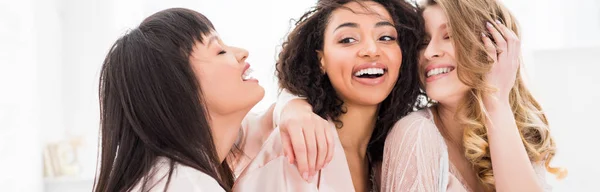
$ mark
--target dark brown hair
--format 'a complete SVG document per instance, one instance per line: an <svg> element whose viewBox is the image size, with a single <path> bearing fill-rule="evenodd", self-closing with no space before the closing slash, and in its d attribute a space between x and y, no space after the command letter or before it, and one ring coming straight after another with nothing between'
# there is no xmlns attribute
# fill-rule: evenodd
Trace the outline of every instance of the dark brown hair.
<svg viewBox="0 0 600 192"><path fill-rule="evenodd" d="M156 174L151 171L159 156L169 158L169 174L162 177L169 183L176 163L194 168L214 178L226 191L230 191L233 184L233 175L226 161L220 163L216 150L208 121L207 113L199 84L190 64L189 57L195 44L204 42L202 37L214 31L214 27L206 17L195 11L179 8L174 8L158 12L145 19L140 25L116 41L105 58L100 75L100 87L99 91L101 115L99 169L99 173L95 180L94 191L100 192L128 191L142 181L141 191L148 191L151 187L147 180Z"/></svg>
<svg viewBox="0 0 600 192"><path fill-rule="evenodd" d="M276 74L279 80L280 87L288 90L293 94L306 97L308 102L312 105L314 112L324 118L331 118L339 127L343 126L338 117L344 113L343 102L337 95L327 75L322 73L316 50L323 50L324 38L324 32L332 12L338 8L343 8L344 4L351 2L362 2L354 0L320 0L317 5L303 15L296 23L295 29L289 33L287 40L283 43L283 47L276 64ZM373 0L383 6L390 13L398 34L398 42L402 50L402 63L399 76L393 89L390 94L380 105L375 129L368 147L368 152L373 162L380 162L383 155L383 146L386 136L397 120L411 112L417 101L417 97L421 94L419 87L417 53L424 32L422 21L414 6L402 0Z"/></svg>

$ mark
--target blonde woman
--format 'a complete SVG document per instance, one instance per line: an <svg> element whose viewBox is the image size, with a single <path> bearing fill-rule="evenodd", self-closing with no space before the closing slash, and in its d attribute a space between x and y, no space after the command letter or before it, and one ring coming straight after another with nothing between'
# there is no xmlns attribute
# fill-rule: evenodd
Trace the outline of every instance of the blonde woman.
<svg viewBox="0 0 600 192"><path fill-rule="evenodd" d="M544 176L546 171L563 177L566 171L548 166L556 151L554 140L551 138L546 117L541 107L525 86L520 75L520 45L517 25L514 16L501 4L495 0L427 0L421 9L425 24L427 40L420 53L420 75L423 89L431 99L436 101L432 107L415 112L401 119L395 126L388 136L385 144L382 179L383 191L546 191L551 188L546 184Z"/></svg>

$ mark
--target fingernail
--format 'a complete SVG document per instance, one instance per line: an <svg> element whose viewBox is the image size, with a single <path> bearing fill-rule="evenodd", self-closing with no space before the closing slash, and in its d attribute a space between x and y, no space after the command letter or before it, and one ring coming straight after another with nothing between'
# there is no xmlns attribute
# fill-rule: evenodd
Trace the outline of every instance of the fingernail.
<svg viewBox="0 0 600 192"><path fill-rule="evenodd" d="M493 26L490 22L486 22L487 27L492 28Z"/></svg>
<svg viewBox="0 0 600 192"><path fill-rule="evenodd" d="M308 173L306 172L304 172L302 176L303 176L303 180L304 178L307 182L308 180Z"/></svg>
<svg viewBox="0 0 600 192"><path fill-rule="evenodd" d="M482 37L487 37L485 33L481 32Z"/></svg>
<svg viewBox="0 0 600 192"><path fill-rule="evenodd" d="M498 20L496 20L497 25L498 24L502 24L502 22Z"/></svg>

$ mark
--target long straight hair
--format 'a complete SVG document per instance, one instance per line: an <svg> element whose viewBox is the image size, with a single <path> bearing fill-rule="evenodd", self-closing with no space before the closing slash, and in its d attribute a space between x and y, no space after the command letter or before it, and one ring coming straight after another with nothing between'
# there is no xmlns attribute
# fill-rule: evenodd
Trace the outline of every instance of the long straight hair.
<svg viewBox="0 0 600 192"><path fill-rule="evenodd" d="M209 126L207 112L199 83L190 65L189 58L195 43L203 43L203 37L214 31L212 23L200 13L188 9L174 8L158 12L145 19L138 27L132 30L116 41L105 58L101 71L99 88L101 123L100 133L99 172L95 180L94 191L99 192L128 191L141 182L141 191L148 191L151 187L148 179L157 176L167 179L167 188L176 163L194 168L214 178L226 191L230 191L233 184L233 174L226 161L220 162L218 157ZM168 175L161 176L151 171L159 157L165 157L170 160Z"/></svg>

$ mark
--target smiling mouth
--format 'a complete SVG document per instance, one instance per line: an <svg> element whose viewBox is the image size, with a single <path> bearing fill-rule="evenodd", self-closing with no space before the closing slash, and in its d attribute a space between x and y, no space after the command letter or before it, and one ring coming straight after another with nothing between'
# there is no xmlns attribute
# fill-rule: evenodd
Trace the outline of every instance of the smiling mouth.
<svg viewBox="0 0 600 192"><path fill-rule="evenodd" d="M369 78L371 79L380 77L384 75L387 71L386 69L382 68L367 68L357 71L354 75L355 77L362 78Z"/></svg>
<svg viewBox="0 0 600 192"><path fill-rule="evenodd" d="M247 68L249 69L246 69L242 75L242 80L245 81L252 79L254 78L251 75L252 71L253 72L252 68Z"/></svg>
<svg viewBox="0 0 600 192"><path fill-rule="evenodd" d="M426 72L425 77L426 75L426 78L432 77L434 76L446 74L453 71L456 68L452 67L441 67L439 68L435 68L430 70Z"/></svg>

